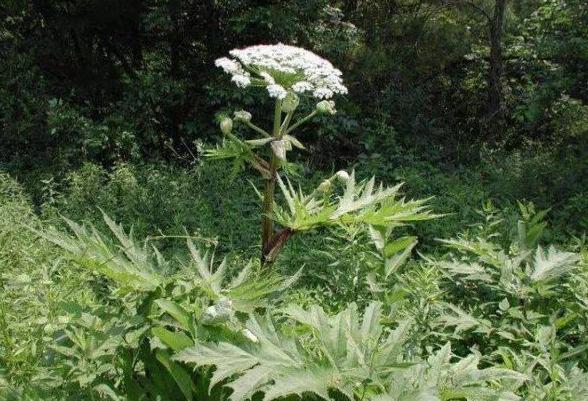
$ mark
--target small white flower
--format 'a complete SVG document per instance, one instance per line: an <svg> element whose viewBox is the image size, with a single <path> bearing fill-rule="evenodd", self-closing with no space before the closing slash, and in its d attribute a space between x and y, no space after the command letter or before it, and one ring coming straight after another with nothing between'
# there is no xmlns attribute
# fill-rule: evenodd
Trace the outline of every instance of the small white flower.
<svg viewBox="0 0 588 401"><path fill-rule="evenodd" d="M216 60L215 64L233 76L233 80L238 86L243 87L249 86L254 78L266 86L271 97L282 99L289 90L298 93L310 92L314 98L327 99L336 94L347 94L347 89L343 84L341 71L337 69L328 61L311 52L301 48L280 44L275 45L259 45L230 51L231 58L224 57Z"/></svg>
<svg viewBox="0 0 588 401"><path fill-rule="evenodd" d="M300 81L292 85L292 90L297 93L301 93L313 90L313 85L306 81Z"/></svg>
<svg viewBox="0 0 588 401"><path fill-rule="evenodd" d="M284 87L280 85L276 84L272 84L267 86L267 90L269 94L270 97L278 98L279 99L284 99L288 93Z"/></svg>
<svg viewBox="0 0 588 401"><path fill-rule="evenodd" d="M250 85L251 83L251 79L247 76L239 74L240 75L233 75L232 79L231 80L239 87L244 88Z"/></svg>
<svg viewBox="0 0 588 401"><path fill-rule="evenodd" d="M216 59L215 64L216 66L221 68L227 73L233 74L241 70L242 69L241 65L237 62L226 57Z"/></svg>
<svg viewBox="0 0 588 401"><path fill-rule="evenodd" d="M333 95L333 91L327 88L318 88L313 91L313 96L317 98L323 98L327 99L332 97Z"/></svg>

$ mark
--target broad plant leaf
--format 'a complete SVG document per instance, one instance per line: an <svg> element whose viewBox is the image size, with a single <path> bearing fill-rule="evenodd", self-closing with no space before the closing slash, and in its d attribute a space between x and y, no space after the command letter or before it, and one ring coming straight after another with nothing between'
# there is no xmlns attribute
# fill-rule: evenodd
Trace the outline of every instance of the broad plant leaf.
<svg viewBox="0 0 588 401"><path fill-rule="evenodd" d="M239 345L225 342L197 344L178 353L174 359L198 366L216 366L210 386L223 385L232 389L230 401L243 401L260 392L267 401L289 396L311 394L327 400L337 393L352 401L368 391L368 400L448 400L456 397L468 400L517 400L513 393L495 391L488 383L503 379L523 380L524 376L507 369L478 369L478 356L467 357L456 363L450 362L452 356L449 343L426 361L407 359L405 343L411 337L411 323L402 321L393 331L382 325L383 305L374 301L360 314L354 304L337 314L329 315L320 306L312 306L308 310L296 305L289 305L282 312L291 322L278 327L271 316L252 316L246 324L256 340Z"/></svg>
<svg viewBox="0 0 588 401"><path fill-rule="evenodd" d="M375 189L375 179L371 178L368 182L356 183L355 172L352 172L346 182L345 190L341 196L336 196L318 189L309 194L304 194L301 189L295 189L289 180L284 181L278 177L278 183L286 203L285 209L275 204L274 219L283 226L295 231L304 231L323 226L365 224L376 226L386 226L391 225L400 226L411 222L431 219L438 216L431 213L426 204L427 200L419 200L407 201L403 198L397 197L401 184L392 187L386 188L381 184Z"/></svg>
<svg viewBox="0 0 588 401"><path fill-rule="evenodd" d="M155 248L151 248L146 242L140 246L132 237L132 231L128 234L124 232L122 226L115 223L107 215L103 213L104 220L118 243L113 244L109 241L92 226L83 226L63 218L73 235L64 234L55 229L37 233L49 241L65 250L71 259L94 272L105 276L117 284L120 293L136 292L151 292L164 283L168 264Z"/></svg>

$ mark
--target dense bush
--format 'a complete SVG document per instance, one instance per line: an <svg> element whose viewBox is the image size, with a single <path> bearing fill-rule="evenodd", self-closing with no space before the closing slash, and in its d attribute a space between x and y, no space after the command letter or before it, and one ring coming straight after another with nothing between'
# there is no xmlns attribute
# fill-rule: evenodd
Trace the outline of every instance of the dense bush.
<svg viewBox="0 0 588 401"><path fill-rule="evenodd" d="M265 101L253 93L235 94L208 68L214 59L232 47L259 42L283 42L303 45L329 58L344 69L352 96L340 105L341 113L332 127L306 130L311 143L330 156L352 156L359 152L358 143L372 143L388 133L374 128L377 124L396 128L394 143L436 162L452 165L477 163L480 147L526 149L529 140L547 145L551 151L574 136L577 145L585 148L586 127L585 94L586 47L585 4L579 0L565 2L538 0L511 3L506 10L503 39L502 112L504 116L503 132L491 132L487 110L487 77L490 66L487 16L493 14L495 2L472 1L372 2L343 1L335 6L323 0L260 4L254 1L201 2L190 0L168 0L161 2L118 4L96 1L33 3L11 2L2 8L1 46L7 56L1 68L0 101L4 143L10 151L3 154L4 162L35 158L44 153L45 161L64 164L63 154L73 156L68 162L77 164L83 158L108 162L140 156L174 157L166 143L187 156L195 138L208 139L213 131L211 114L227 104L248 104L254 113L262 109ZM46 129L51 120L55 129Z"/></svg>
<svg viewBox="0 0 588 401"><path fill-rule="evenodd" d="M45 386L57 388L61 385L57 375L42 370L49 363L56 363L60 359L51 353L51 347L58 345L67 322L63 318L63 311L75 309L76 305L81 308L96 301L88 272L79 270L65 259L60 251L34 234L31 230L41 228L41 222L33 212L30 202L24 194L21 187L3 173L0 178L0 259L2 266L0 277L0 286L2 293L0 303L0 393L6 390L5 386L9 383L14 386Z"/></svg>

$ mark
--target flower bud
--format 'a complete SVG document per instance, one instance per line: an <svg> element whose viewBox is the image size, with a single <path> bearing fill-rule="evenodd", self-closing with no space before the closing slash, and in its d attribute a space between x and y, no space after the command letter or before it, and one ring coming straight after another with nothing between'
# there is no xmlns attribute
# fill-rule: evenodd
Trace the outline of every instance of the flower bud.
<svg viewBox="0 0 588 401"><path fill-rule="evenodd" d="M332 181L329 179L325 179L327 180L322 181L320 185L318 186L317 191L324 193L326 193L330 191L332 187Z"/></svg>
<svg viewBox="0 0 588 401"><path fill-rule="evenodd" d="M220 122L220 127L221 131L224 135L228 135L232 132L233 124L233 120L228 117L223 117L221 121Z"/></svg>
<svg viewBox="0 0 588 401"><path fill-rule="evenodd" d="M336 173L336 177L343 182L347 182L348 181L350 177L348 173L346 171L342 170L341 170Z"/></svg>
<svg viewBox="0 0 588 401"><path fill-rule="evenodd" d="M288 92L285 98L283 99L282 104L282 111L285 113L291 113L295 111L299 104L299 98L296 94L292 92Z"/></svg>
<svg viewBox="0 0 588 401"><path fill-rule="evenodd" d="M335 102L331 100L324 100L316 104L316 111L320 114L330 114L332 115L336 113L335 104Z"/></svg>
<svg viewBox="0 0 588 401"><path fill-rule="evenodd" d="M250 121L252 117L251 113L247 112L248 111L240 110L242 111L238 111L234 112L234 119L235 121L248 122Z"/></svg>

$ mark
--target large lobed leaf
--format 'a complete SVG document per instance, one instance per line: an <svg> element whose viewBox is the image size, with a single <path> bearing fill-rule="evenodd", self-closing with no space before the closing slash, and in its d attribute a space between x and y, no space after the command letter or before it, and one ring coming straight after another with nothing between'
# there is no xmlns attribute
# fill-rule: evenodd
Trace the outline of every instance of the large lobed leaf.
<svg viewBox="0 0 588 401"><path fill-rule="evenodd" d="M285 183L280 177L278 182L288 208L283 208L276 204L274 218L278 223L295 231L304 231L323 226L342 224L346 225L361 224L376 226L399 226L411 222L435 218L426 205L427 200L415 200L407 201L403 198L397 197L401 184L391 187L384 187L381 183L376 189L374 177L363 183L356 183L355 172L352 172L346 182L346 186L342 195L338 197L320 187L310 194L304 194L300 188L296 191L288 179Z"/></svg>
<svg viewBox="0 0 588 401"><path fill-rule="evenodd" d="M404 322L392 331L382 325L382 304L373 301L365 310L361 317L353 304L338 314L329 315L319 306L304 309L293 304L284 309L284 313L290 320L277 327L271 317L251 317L246 326L255 338L249 343L237 345L224 342L197 344L178 353L174 359L188 364L216 367L210 387L221 384L232 389L230 401L242 401L261 393L266 401L288 396L311 393L323 399L361 398L385 401L432 400L462 399L476 401L518 399L511 392L489 385L503 380L522 381L524 376L506 369L478 369L479 357L470 356L455 363L451 362L452 356L449 343L426 361L406 359L404 344L410 335L410 323Z"/></svg>
<svg viewBox="0 0 588 401"><path fill-rule="evenodd" d="M37 233L49 241L64 249L73 260L82 266L107 277L116 283L120 292L136 291L141 292L149 292L154 290L163 283L168 264L155 248L150 248L146 242L140 246L132 237L132 232L128 234L124 232L123 228L111 219L104 213L103 218L118 243L113 244L109 241L93 227L83 226L64 218L73 235L64 234L55 229Z"/></svg>

